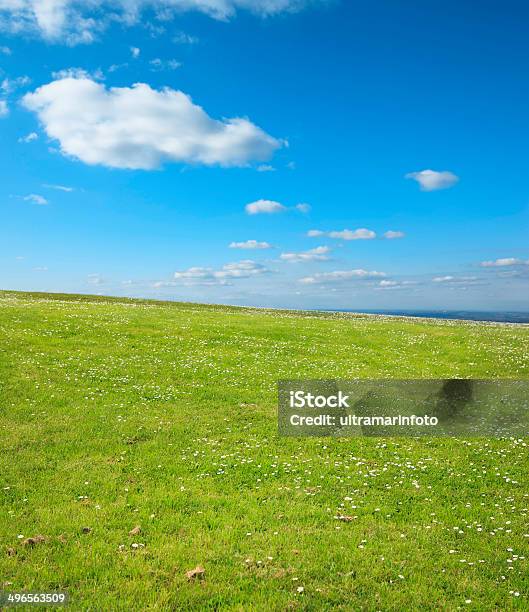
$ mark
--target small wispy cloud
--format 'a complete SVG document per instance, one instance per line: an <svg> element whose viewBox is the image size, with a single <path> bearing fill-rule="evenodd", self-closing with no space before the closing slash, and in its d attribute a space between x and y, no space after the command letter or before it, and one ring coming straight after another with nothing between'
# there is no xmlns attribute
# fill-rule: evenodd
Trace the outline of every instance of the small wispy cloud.
<svg viewBox="0 0 529 612"><path fill-rule="evenodd" d="M300 203L295 206L296 211L297 210L303 213L307 213L311 211L311 207L310 204L306 203Z"/></svg>
<svg viewBox="0 0 529 612"><path fill-rule="evenodd" d="M87 277L87 283L93 285L101 285L105 283L105 281L101 276L99 273L92 273L94 274L89 274Z"/></svg>
<svg viewBox="0 0 529 612"><path fill-rule="evenodd" d="M155 59L148 61L152 71L156 71L171 70L175 70L181 67L182 63L174 59L164 60L157 58L153 58Z"/></svg>
<svg viewBox="0 0 529 612"><path fill-rule="evenodd" d="M277 169L275 167L269 164L262 164L256 167L258 172L273 172Z"/></svg>
<svg viewBox="0 0 529 612"><path fill-rule="evenodd" d="M483 284L484 280L476 276L461 276L446 275L432 278L432 282L439 284L443 284L448 285L453 287L460 286L466 286L479 284Z"/></svg>
<svg viewBox="0 0 529 612"><path fill-rule="evenodd" d="M25 75L13 79L5 78L0 82L0 89L4 94L8 94L22 87L29 85L31 82L31 78Z"/></svg>
<svg viewBox="0 0 529 612"><path fill-rule="evenodd" d="M375 289L380 290L394 290L409 289L413 287L418 284L418 281L405 281L385 280L381 280L375 287Z"/></svg>
<svg viewBox="0 0 529 612"><path fill-rule="evenodd" d="M174 43L192 45L197 44L201 41L198 37L190 35L182 31L180 31L174 36L172 40Z"/></svg>
<svg viewBox="0 0 529 612"><path fill-rule="evenodd" d="M0 118L4 118L8 116L9 112L9 108L6 101L4 100L0 100Z"/></svg>
<svg viewBox="0 0 529 612"><path fill-rule="evenodd" d="M111 64L108 68L107 70L109 73L113 73L121 69L126 68L129 66L128 62L124 62L124 63L115 64Z"/></svg>
<svg viewBox="0 0 529 612"><path fill-rule="evenodd" d="M376 238L376 234L374 231L364 228L358 228L360 229L352 230L346 229L339 231L332 231L310 230L306 233L308 237L327 237L335 239L340 239L348 241L359 240L371 240Z"/></svg>
<svg viewBox="0 0 529 612"><path fill-rule="evenodd" d="M260 199L245 206L246 213L251 215L260 214L273 214L288 211L295 211L303 213L307 213L311 210L311 206L306 203L300 203L290 207L273 200Z"/></svg>
<svg viewBox="0 0 529 612"><path fill-rule="evenodd" d="M317 261L327 261L330 259L328 255L330 248L325 246L320 246L310 250L302 252L287 252L280 255L281 260L292 263L299 263Z"/></svg>
<svg viewBox="0 0 529 612"><path fill-rule="evenodd" d="M28 194L27 196L23 196L23 200L29 202L31 202L38 205L46 205L49 203L47 199L41 195L39 194Z"/></svg>
<svg viewBox="0 0 529 612"><path fill-rule="evenodd" d="M216 270L212 268L202 267L192 267L182 271L178 271L174 273L172 281L160 281L154 284L155 287L174 286L180 284L191 286L192 285L225 285L230 284L230 281L237 279L246 279L271 272L266 267L251 260L244 260L239 262L229 263Z"/></svg>
<svg viewBox="0 0 529 612"><path fill-rule="evenodd" d="M389 230L384 233L384 238L391 240L394 239L400 239L405 237L405 233L401 231L400 231Z"/></svg>
<svg viewBox="0 0 529 612"><path fill-rule="evenodd" d="M413 172L411 172L405 175L405 178L415 180L420 185L421 191L433 191L446 189L455 185L459 181L459 177L449 171L436 171L429 169Z"/></svg>
<svg viewBox="0 0 529 612"><path fill-rule="evenodd" d="M20 137L18 140L19 143L29 143L34 141L38 139L38 135L36 132L32 132L23 137Z"/></svg>
<svg viewBox="0 0 529 612"><path fill-rule="evenodd" d="M244 260L238 262L230 263L223 266L221 270L214 272L215 277L223 279L228 278L246 278L263 274L270 271L263 265L250 260Z"/></svg>
<svg viewBox="0 0 529 612"><path fill-rule="evenodd" d="M138 59L141 53L141 49L137 47L133 46L130 47L130 52L133 59Z"/></svg>
<svg viewBox="0 0 529 612"><path fill-rule="evenodd" d="M271 200L261 199L250 203L245 206L245 210L247 214L251 215L262 214L273 214L285 211L287 208L279 202Z"/></svg>
<svg viewBox="0 0 529 612"><path fill-rule="evenodd" d="M4 55L11 55L12 53L11 49L7 46L0 46L0 53Z"/></svg>
<svg viewBox="0 0 529 612"><path fill-rule="evenodd" d="M346 282L354 280L382 277L386 276L386 273L377 271L370 271L363 269L354 269L352 270L347 270L319 273L302 278L298 281L304 284L314 284L331 282L334 283Z"/></svg>
<svg viewBox="0 0 529 612"><path fill-rule="evenodd" d="M64 192L73 192L75 189L73 187L61 185L59 184L44 184L43 187L50 189L52 189Z"/></svg>
<svg viewBox="0 0 529 612"><path fill-rule="evenodd" d="M52 77L57 80L66 79L88 79L98 81L102 81L106 79L103 72L100 68L90 71L80 67L71 67L52 72Z"/></svg>
<svg viewBox="0 0 529 612"><path fill-rule="evenodd" d="M241 242L232 242L229 244L229 248L234 249L258 249L256 250L270 249L271 245L265 241L248 240Z"/></svg>
<svg viewBox="0 0 529 612"><path fill-rule="evenodd" d="M524 260L517 258L511 257L506 258L501 258L494 260L488 261L484 261L479 264L483 267L504 267L525 265L529 265L529 260Z"/></svg>

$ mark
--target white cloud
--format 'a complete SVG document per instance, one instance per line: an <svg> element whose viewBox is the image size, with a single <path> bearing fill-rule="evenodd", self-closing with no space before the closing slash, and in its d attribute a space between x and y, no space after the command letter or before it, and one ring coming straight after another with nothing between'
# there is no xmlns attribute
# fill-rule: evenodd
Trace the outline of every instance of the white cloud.
<svg viewBox="0 0 529 612"><path fill-rule="evenodd" d="M483 267L502 267L522 265L529 265L529 260L525 261L517 258L509 257L511 258L501 258L491 261L484 261L479 264Z"/></svg>
<svg viewBox="0 0 529 612"><path fill-rule="evenodd" d="M341 231L332 231L328 233L328 236L332 238L347 240L347 241L354 240L374 239L376 237L376 233L373 231L365 228L361 228L353 231L345 229Z"/></svg>
<svg viewBox="0 0 529 612"><path fill-rule="evenodd" d="M143 83L138 83L130 87L106 89L103 85L87 78L64 78L50 83L23 97L24 106L37 114L49 137L59 141L62 153L92 165L98 164L116 168L153 169L168 161L195 164L231 166L245 166L252 160L269 158L283 143L269 135L245 118L226 119L221 121L213 119L185 93L168 88L158 91Z"/></svg>
<svg viewBox="0 0 529 612"><path fill-rule="evenodd" d="M258 250L266 249L270 249L271 245L267 242L261 242L254 240L249 240L242 242L231 242L228 248L237 249L260 249Z"/></svg>
<svg viewBox="0 0 529 612"><path fill-rule="evenodd" d="M132 46L130 47L130 51L132 58L137 59L140 55L141 51L140 48Z"/></svg>
<svg viewBox="0 0 529 612"><path fill-rule="evenodd" d="M251 260L243 260L243 261L226 264L219 270L215 270L211 268L199 267L192 267L183 271L178 271L174 273L174 281L169 283L161 282L156 284L157 287L177 284L192 285L222 285L229 284L229 281L235 279L244 279L261 275L270 272L266 267Z"/></svg>
<svg viewBox="0 0 529 612"><path fill-rule="evenodd" d="M352 269L354 270L336 271L324 273L317 273L311 276L302 278L299 282L306 284L312 284L330 282L344 282L354 280L381 277L387 276L384 272L374 271L369 271L362 269Z"/></svg>
<svg viewBox="0 0 529 612"><path fill-rule="evenodd" d="M104 73L100 70L102 69L97 69L92 72L80 67L71 67L52 72L52 77L57 80L70 78L75 79L105 80Z"/></svg>
<svg viewBox="0 0 529 612"><path fill-rule="evenodd" d="M244 261L226 264L221 270L214 273L217 278L246 278L253 276L260 275L269 271L266 267L251 260L242 260Z"/></svg>
<svg viewBox="0 0 529 612"><path fill-rule="evenodd" d="M112 64L108 67L107 71L110 73L112 73L124 68L128 67L128 62L123 62L125 63L116 64Z"/></svg>
<svg viewBox="0 0 529 612"><path fill-rule="evenodd" d="M352 230L346 229L339 231L332 231L326 232L319 230L309 230L306 236L313 237L317 237L326 236L335 239L340 239L348 241L357 240L370 240L376 238L376 234L374 231L364 228L358 228L360 229Z"/></svg>
<svg viewBox="0 0 529 612"><path fill-rule="evenodd" d="M201 267L192 267L183 271L178 271L174 273L174 279L177 281L182 281L183 283L196 284L216 284L217 280L214 275L213 269ZM166 283L162 282L157 285L162 286Z"/></svg>
<svg viewBox="0 0 529 612"><path fill-rule="evenodd" d="M175 70L183 65L182 63L174 59L163 60L159 58L154 59L149 61L152 71Z"/></svg>
<svg viewBox="0 0 529 612"><path fill-rule="evenodd" d="M127 27L140 22L144 10L153 9L158 19L171 20L179 13L195 11L204 13L215 19L227 20L235 16L238 10L246 10L264 17L284 12L299 10L310 0L89 0L0 0L0 28L15 33L33 33L41 36L48 41L71 44L90 43L94 41L97 34L116 20Z"/></svg>
<svg viewBox="0 0 529 612"><path fill-rule="evenodd" d="M257 171L260 172L272 172L276 170L272 165L266 164L262 164L257 167Z"/></svg>
<svg viewBox="0 0 529 612"><path fill-rule="evenodd" d="M387 239L399 239L405 237L405 233L401 231L397 231L389 230L384 233L384 237Z"/></svg>
<svg viewBox="0 0 529 612"><path fill-rule="evenodd" d="M105 283L105 280L97 273L93 273L95 274L89 274L87 277L87 283L93 285L101 285Z"/></svg>
<svg viewBox="0 0 529 612"><path fill-rule="evenodd" d="M199 37L193 36L181 31L176 34L172 39L174 43L181 44L187 44L191 45L199 43Z"/></svg>
<svg viewBox="0 0 529 612"><path fill-rule="evenodd" d="M25 136L18 139L19 144L20 143L29 143L34 141L38 139L38 134L35 132L31 132Z"/></svg>
<svg viewBox="0 0 529 612"><path fill-rule="evenodd" d="M44 184L43 186L47 188L65 192L73 192L75 188L71 187L62 185L54 184Z"/></svg>
<svg viewBox="0 0 529 612"><path fill-rule="evenodd" d="M311 208L311 206L307 203L300 203L295 206L295 207L297 210L303 213L307 213L310 212Z"/></svg>
<svg viewBox="0 0 529 612"><path fill-rule="evenodd" d="M435 277L431 280L436 283L447 283L451 284L470 283L474 282L479 281L479 278L475 276L465 276L457 277L450 275L442 276Z"/></svg>
<svg viewBox="0 0 529 612"><path fill-rule="evenodd" d="M46 205L48 204L48 200L41 195L37 194L30 194L28 195L23 197L23 200L26 201L34 203L38 205Z"/></svg>
<svg viewBox="0 0 529 612"><path fill-rule="evenodd" d="M445 189L453 186L459 181L459 177L448 171L436 171L429 169L409 173L404 176L406 178L415 180L420 186L422 191L432 191Z"/></svg>
<svg viewBox="0 0 529 612"><path fill-rule="evenodd" d="M311 208L309 204L301 203L303 204L298 204L292 207L287 207L278 202L270 200L261 199L246 205L245 209L248 214L254 214L267 213L271 214L281 212L288 210L296 210L303 213L309 212Z"/></svg>
<svg viewBox="0 0 529 612"><path fill-rule="evenodd" d="M48 267L46 266L37 266L39 267L34 267L33 270L39 272L44 272L48 271Z"/></svg>
<svg viewBox="0 0 529 612"><path fill-rule="evenodd" d="M322 246L303 252L289 252L280 254L280 259L288 262L295 263L317 261L325 261L329 260L328 254L330 251L329 247Z"/></svg>
<svg viewBox="0 0 529 612"><path fill-rule="evenodd" d="M25 75L12 79L4 78L0 84L0 90L5 94L11 93L17 89L26 86L31 82L31 78Z"/></svg>
<svg viewBox="0 0 529 612"><path fill-rule="evenodd" d="M7 116L9 113L9 109L6 101L4 100L0 100L0 118L2 118L7 117Z"/></svg>
<svg viewBox="0 0 529 612"><path fill-rule="evenodd" d="M381 280L374 289L379 290L397 290L406 289L418 284L418 281L403 281L385 280Z"/></svg>
<svg viewBox="0 0 529 612"><path fill-rule="evenodd" d="M278 202L270 200L261 199L254 202L247 204L245 207L246 212L251 215L260 214L271 214L281 212L286 210L286 207Z"/></svg>
<svg viewBox="0 0 529 612"><path fill-rule="evenodd" d="M5 55L11 55L12 53L11 49L9 47L5 46L0 46L0 53L4 54Z"/></svg>

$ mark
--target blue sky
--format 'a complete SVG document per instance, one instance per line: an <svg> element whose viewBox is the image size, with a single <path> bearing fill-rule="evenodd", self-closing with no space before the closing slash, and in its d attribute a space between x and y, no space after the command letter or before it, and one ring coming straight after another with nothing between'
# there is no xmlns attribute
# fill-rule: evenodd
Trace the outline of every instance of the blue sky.
<svg viewBox="0 0 529 612"><path fill-rule="evenodd" d="M0 0L0 129L1 205L0 287L8 289L94 293L239 304L301 308L527 310L529 271L528 221L529 47L526 31L529 8L524 1L436 2L381 0L377 3L315 0L93 0Z"/></svg>

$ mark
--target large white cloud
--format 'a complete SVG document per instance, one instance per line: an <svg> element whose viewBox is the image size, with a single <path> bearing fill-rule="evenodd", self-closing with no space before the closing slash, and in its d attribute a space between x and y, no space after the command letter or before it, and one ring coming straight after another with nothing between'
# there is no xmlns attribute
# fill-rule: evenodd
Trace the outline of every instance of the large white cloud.
<svg viewBox="0 0 529 612"><path fill-rule="evenodd" d="M71 44L92 42L98 32L102 30L112 21L119 21L124 24L131 25L138 22L145 10L152 9L155 14L166 21L183 12L198 11L220 20L231 19L239 9L246 10L262 16L269 16L283 12L300 10L309 0L0 0L0 27L11 32L33 32L39 34L49 41L64 42Z"/></svg>
<svg viewBox="0 0 529 612"><path fill-rule="evenodd" d="M254 160L268 159L283 143L270 136L246 118L214 120L185 93L167 88L158 92L142 82L129 87L107 89L89 78L76 78L68 77L51 82L22 97L24 106L37 114L48 136L59 141L62 153L90 164L99 164L116 168L153 169L165 162L229 166L243 166Z"/></svg>

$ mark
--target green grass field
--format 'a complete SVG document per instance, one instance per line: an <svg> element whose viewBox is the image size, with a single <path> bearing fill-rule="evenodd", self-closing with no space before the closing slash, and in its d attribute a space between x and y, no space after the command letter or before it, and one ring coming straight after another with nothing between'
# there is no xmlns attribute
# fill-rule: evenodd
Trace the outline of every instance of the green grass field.
<svg viewBox="0 0 529 612"><path fill-rule="evenodd" d="M91 297L0 292L0 578L6 591L68 591L73 610L454 610L459 609L500 610L529 609L529 461L527 440L367 438L280 438L277 434L277 380L283 378L411 378L418 377L529 378L529 327L163 303ZM204 575L188 579L186 572L201 564ZM39 535L45 538L32 546L24 540Z"/></svg>

